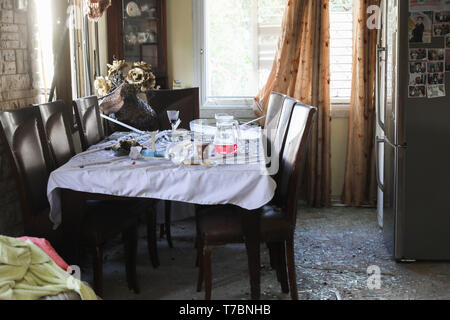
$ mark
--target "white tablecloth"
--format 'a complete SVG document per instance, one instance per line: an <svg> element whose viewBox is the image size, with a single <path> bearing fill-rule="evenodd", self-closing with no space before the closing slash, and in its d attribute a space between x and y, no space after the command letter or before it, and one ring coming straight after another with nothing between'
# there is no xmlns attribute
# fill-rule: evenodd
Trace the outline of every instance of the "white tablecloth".
<svg viewBox="0 0 450 320"><path fill-rule="evenodd" d="M211 167L176 165L167 159L132 160L128 157L116 157L113 151L108 151L104 148L118 142L113 140L93 147L71 159L68 163L51 173L48 184L47 193L50 204L50 219L57 228L61 222L61 212L60 189L68 189L82 192L129 197L160 199L195 204L211 205L218 204L233 204L249 210L257 209L272 200L276 187L276 182L266 173L264 164L222 165Z"/></svg>

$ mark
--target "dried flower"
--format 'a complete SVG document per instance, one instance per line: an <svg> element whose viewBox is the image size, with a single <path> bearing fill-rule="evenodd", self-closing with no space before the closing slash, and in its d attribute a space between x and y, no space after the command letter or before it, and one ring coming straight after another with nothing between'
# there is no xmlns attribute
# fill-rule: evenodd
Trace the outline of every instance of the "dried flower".
<svg viewBox="0 0 450 320"><path fill-rule="evenodd" d="M114 60L113 63L113 65L107 64L109 70L108 71L108 76L111 77L119 71L121 71L126 67L128 67L128 63L124 60Z"/></svg>
<svg viewBox="0 0 450 320"><path fill-rule="evenodd" d="M110 85L109 89L118 87L124 83L126 83L132 86L133 90L143 92L147 92L155 88L156 82L156 78L152 71L151 65L147 63L142 61L140 62L128 63L124 60L114 60L112 65L108 64L108 84ZM107 87L99 79L99 88Z"/></svg>
<svg viewBox="0 0 450 320"><path fill-rule="evenodd" d="M134 68L140 68L146 71L151 71L152 69L150 65L145 62L141 61L142 62L135 62L133 65Z"/></svg>
<svg viewBox="0 0 450 320"><path fill-rule="evenodd" d="M142 92L146 92L154 88L155 84L155 77L153 73L145 70L139 67L135 67L129 71L127 78L127 83L133 85L137 88Z"/></svg>
<svg viewBox="0 0 450 320"><path fill-rule="evenodd" d="M148 78L142 85L140 89L143 92L147 92L155 88L156 82L156 78L154 74L150 72L149 74L148 72Z"/></svg>
<svg viewBox="0 0 450 320"><path fill-rule="evenodd" d="M111 82L107 77L104 77L100 76L102 77L97 77L94 83L95 88L100 96L104 96L104 95L108 94L108 93L112 87L112 83Z"/></svg>
<svg viewBox="0 0 450 320"><path fill-rule="evenodd" d="M134 68L130 70L127 77L127 82L130 84L137 85L141 85L145 80L146 75L144 71L145 70L143 70L139 68Z"/></svg>

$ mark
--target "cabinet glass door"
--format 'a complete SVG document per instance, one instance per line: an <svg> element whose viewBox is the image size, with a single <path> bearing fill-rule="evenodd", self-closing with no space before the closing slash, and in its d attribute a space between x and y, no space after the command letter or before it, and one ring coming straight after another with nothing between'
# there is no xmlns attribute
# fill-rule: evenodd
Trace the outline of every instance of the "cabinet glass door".
<svg viewBox="0 0 450 320"><path fill-rule="evenodd" d="M156 72L158 69L158 29L157 6L156 0L136 0L132 1L128 0L123 0L123 37L124 59L131 62L138 61L144 61L150 64Z"/></svg>

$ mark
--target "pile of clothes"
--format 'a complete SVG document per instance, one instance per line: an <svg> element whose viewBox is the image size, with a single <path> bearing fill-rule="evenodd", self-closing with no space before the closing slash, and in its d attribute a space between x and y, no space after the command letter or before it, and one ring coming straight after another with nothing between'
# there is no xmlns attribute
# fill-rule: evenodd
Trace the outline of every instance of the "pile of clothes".
<svg viewBox="0 0 450 320"><path fill-rule="evenodd" d="M0 299L9 300L36 300L44 297L57 295L66 292L75 292L84 300L97 300L98 298L95 293L89 286L72 276L72 270L64 260L58 255L49 242L44 239L30 238L13 238L4 236L0 236Z"/></svg>

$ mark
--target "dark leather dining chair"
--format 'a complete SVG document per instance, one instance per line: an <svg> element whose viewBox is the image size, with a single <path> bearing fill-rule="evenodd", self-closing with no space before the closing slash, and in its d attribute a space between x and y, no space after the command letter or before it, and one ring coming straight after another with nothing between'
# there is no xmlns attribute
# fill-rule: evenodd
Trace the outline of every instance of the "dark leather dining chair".
<svg viewBox="0 0 450 320"><path fill-rule="evenodd" d="M83 151L87 150L90 146L94 145L103 140L105 136L102 119L100 115L100 111L97 96L91 96L78 99L73 102L73 107L77 125L80 136L81 143Z"/></svg>
<svg viewBox="0 0 450 320"><path fill-rule="evenodd" d="M281 284L282 291L286 293L290 290L292 299L298 299L295 269L294 242L294 233L296 225L297 209L297 204L301 178L305 162L305 156L316 111L316 108L296 103L289 122L285 146L282 154L281 167L276 194L272 202L259 210L261 215L260 236L261 241L269 244L272 251L277 277ZM215 206L203 210L198 213L197 225L199 240L199 254L201 262L199 271L198 292L202 289L203 281L205 285L205 299L211 299L212 280L211 267L211 253L213 248L231 243L241 243L245 242L241 214L235 206ZM249 267L259 267L254 265L249 260ZM287 264L288 274L286 269Z"/></svg>
<svg viewBox="0 0 450 320"><path fill-rule="evenodd" d="M150 92L147 97L150 105L158 115L159 126L161 130L170 130L171 126L167 114L168 110L180 111L181 126L178 128L183 129L190 130L190 122L199 118L199 88L184 88L186 89L170 90L155 90ZM161 225L161 238L165 234L170 248L173 248L173 245L171 233L171 201L164 201L165 213L165 223Z"/></svg>
<svg viewBox="0 0 450 320"><path fill-rule="evenodd" d="M47 137L58 137L58 154L68 154L72 148L70 140L63 141L67 136L67 128L62 125L51 125L52 121L43 124L39 107L35 106L18 110L1 112L0 116L1 130L4 141L9 147L9 151L18 182L23 215L25 223L25 231L28 236L42 237L52 242L52 224L49 218L49 205L46 192L49 175L56 167ZM89 203L86 207L87 212L80 236L80 241L87 247L92 249L94 261L94 289L98 295L102 296L102 246L109 239L122 232L125 249L127 278L130 289L139 292L136 276L137 226L141 212L136 208L131 208L130 203L125 201L107 204L96 202ZM59 102L41 106L48 111L46 119L55 119L50 112L58 113L56 106L62 106ZM50 129L46 134L44 127ZM63 150L65 145L68 150Z"/></svg>
<svg viewBox="0 0 450 320"><path fill-rule="evenodd" d="M0 130L3 143L7 151L18 189L22 218L24 226L24 231L28 236L39 237L44 237L53 242L55 247L58 248L60 242L59 233L52 230L52 224L49 218L49 205L46 194L48 177L52 169L52 160L46 145L44 130L38 109L34 107L28 107L19 110L9 111L4 111L0 113Z"/></svg>
<svg viewBox="0 0 450 320"><path fill-rule="evenodd" d="M95 96L90 96L73 101L73 107L81 141L83 152L91 146L99 142L105 138L103 123L100 115L100 111L98 103L98 98ZM154 210L148 210L146 216L148 233L147 237L149 254L152 265L156 268L159 266L159 259L157 250L156 229L156 214ZM153 209L154 201L146 200L138 201L145 202L145 206L149 206Z"/></svg>
<svg viewBox="0 0 450 320"><path fill-rule="evenodd" d="M272 92L270 96L265 128L267 143L267 156L270 156L267 160L267 166L271 168L269 172L274 178L276 180L278 180L280 166L280 162L288 128L294 106L300 102L293 98L286 95L275 92ZM274 267L272 254L270 254L272 267ZM197 210L201 210L202 206L196 206ZM199 262L197 256L197 267ZM269 247L270 252L272 252Z"/></svg>
<svg viewBox="0 0 450 320"><path fill-rule="evenodd" d="M158 116L160 130L171 130L171 126L167 114L168 110L180 111L180 120L182 121L179 128L182 129L190 130L190 123L191 121L199 118L199 88L185 88L187 89L169 90L156 90L149 92L148 97L149 105L154 109Z"/></svg>
<svg viewBox="0 0 450 320"><path fill-rule="evenodd" d="M280 171L280 163L288 129L289 124L294 106L300 102L293 98L273 91L270 96L269 104L267 112L267 117L265 129L267 137L267 151L269 158L266 165L270 168L269 172L278 183L278 178ZM272 247L268 244L271 267L275 269L274 255Z"/></svg>
<svg viewBox="0 0 450 320"><path fill-rule="evenodd" d="M72 110L70 106L66 105L62 100L58 101L37 105L40 111L44 127L51 153L55 162L56 167L60 167L69 161L75 154L75 150L72 135L70 128L70 122L69 115L72 114Z"/></svg>

